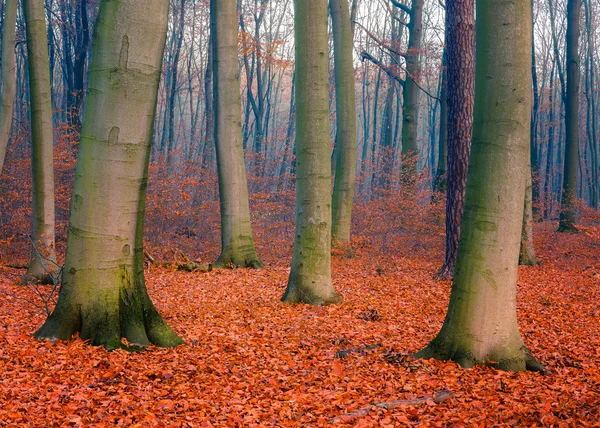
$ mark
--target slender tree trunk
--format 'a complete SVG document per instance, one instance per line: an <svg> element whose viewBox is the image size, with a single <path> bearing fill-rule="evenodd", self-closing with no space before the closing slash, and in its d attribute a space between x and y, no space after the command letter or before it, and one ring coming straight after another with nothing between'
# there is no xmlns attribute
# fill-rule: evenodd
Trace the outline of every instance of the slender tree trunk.
<svg viewBox="0 0 600 428"><path fill-rule="evenodd" d="M58 269L56 262L55 243L55 227L53 145L53 129L47 33L44 4L43 0L24 0L24 8L27 30L27 41L31 115L33 191L32 228L32 246L31 259L28 269L26 278L32 277L46 283L51 283Z"/></svg>
<svg viewBox="0 0 600 428"><path fill-rule="evenodd" d="M256 253L251 226L246 173L242 141L241 118L241 103L238 66L238 54L236 0L211 0L211 32L213 36L213 57L215 129L215 136L220 197L221 219L221 254L214 265L218 267L234 266L260 268L261 264Z"/></svg>
<svg viewBox="0 0 600 428"><path fill-rule="evenodd" d="M36 334L37 339L70 340L75 333L92 344L113 348L122 347L121 338L138 345L175 346L183 342L165 323L153 305L146 290L143 271L143 230L149 159L167 24L169 0L145 0L144 13L140 13L139 2L132 0L102 0L95 28L87 104L75 177L63 281L56 308Z"/></svg>
<svg viewBox="0 0 600 428"><path fill-rule="evenodd" d="M416 355L423 358L450 359L467 368L477 364L488 364L503 370L544 370L525 346L518 329L516 307L516 289L520 238L523 221L523 207L529 150L529 138L531 111L531 2L508 3L501 0L477 0L476 32L477 36L476 59L477 65L473 143L470 161L464 215L457 262L448 311L442 329L434 340Z"/></svg>
<svg viewBox="0 0 600 428"><path fill-rule="evenodd" d="M575 218L577 191L577 165L579 149L579 120L578 116L579 98L579 36L580 32L579 23L581 0L569 0L567 4L567 33L566 37L567 51L566 55L567 71L567 81L565 122L566 130L566 141L560 219L558 231L565 232L576 231Z"/></svg>
<svg viewBox="0 0 600 428"><path fill-rule="evenodd" d="M527 266L535 266L539 263L535 253L535 248L533 238L533 201L531 165L528 166L529 171L526 178L526 182L524 204L524 210L522 230L521 239L519 264Z"/></svg>
<svg viewBox="0 0 600 428"><path fill-rule="evenodd" d="M204 78L204 92L205 104L204 121L205 135L204 150L202 158L202 166L206 168L212 159L212 154L214 151L215 115L214 111L213 76L213 49L214 41L212 31L212 29L208 45L208 53L207 66Z"/></svg>
<svg viewBox="0 0 600 428"><path fill-rule="evenodd" d="M444 51L442 63L440 97L440 119L438 145L438 163L436 173L434 180L434 195L439 194L446 193L447 189L447 174L448 152L448 92L447 88L448 84L447 63L447 47Z"/></svg>
<svg viewBox="0 0 600 428"><path fill-rule="evenodd" d="M2 26L2 57L0 73L1 84L0 103L0 175L2 172L7 148L11 133L16 92L16 71L15 48L15 38L16 20L18 5L18 0L5 0L4 15Z"/></svg>
<svg viewBox="0 0 600 428"><path fill-rule="evenodd" d="M329 5L331 13L334 43L334 53L336 92L336 140L335 144L337 155L332 207L332 238L334 242L346 243L350 242L351 228L351 219L354 196L354 189L356 170L356 109L353 56L353 43L348 0L331 0Z"/></svg>
<svg viewBox="0 0 600 428"><path fill-rule="evenodd" d="M84 97L85 87L84 83L85 79L86 64L89 42L89 34L87 10L87 0L82 0L77 7L78 11L77 22L77 51L75 52L74 69L73 68L74 76L73 82L74 84L74 97L72 113L73 124L78 132L81 128L81 109Z"/></svg>
<svg viewBox="0 0 600 428"><path fill-rule="evenodd" d="M442 267L435 278L442 279L452 278L456 261L464 206L464 202L472 134L474 99L475 69L475 44L474 0L457 0L448 2L446 7L448 80L448 170L446 209L446 246L445 259Z"/></svg>
<svg viewBox="0 0 600 428"><path fill-rule="evenodd" d="M409 13L410 20L408 24L409 38L406 56L405 55L407 76L404 83L403 102L402 137L402 159L404 179L412 181L416 178L416 162L418 155L417 135L418 127L418 121L419 89L416 81L420 79L420 63L422 35L422 26L423 0L412 0L412 6Z"/></svg>
<svg viewBox="0 0 600 428"><path fill-rule="evenodd" d="M330 133L329 112L327 16L327 0L295 0L294 32L295 40L297 116L297 139L296 230L291 270L286 290L281 300L287 303L306 303L314 305L323 305L342 301L331 284L331 194Z"/></svg>
<svg viewBox="0 0 600 428"><path fill-rule="evenodd" d="M592 18L592 8L589 0L585 2L585 14L587 42L586 71L586 93L588 104L587 122L588 126L588 140L591 154L591 177L590 200L592 207L599 210L600 206L599 200L600 174L598 152L597 123L596 110L596 97L594 89L595 83L595 71L593 37Z"/></svg>

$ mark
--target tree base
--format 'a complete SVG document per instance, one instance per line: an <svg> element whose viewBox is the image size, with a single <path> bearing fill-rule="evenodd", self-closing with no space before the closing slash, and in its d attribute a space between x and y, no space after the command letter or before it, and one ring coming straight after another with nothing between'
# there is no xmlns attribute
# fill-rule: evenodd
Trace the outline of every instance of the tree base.
<svg viewBox="0 0 600 428"><path fill-rule="evenodd" d="M531 267L539 265L539 261L535 255L521 254L520 258L519 259L519 265L524 266L529 266Z"/></svg>
<svg viewBox="0 0 600 428"><path fill-rule="evenodd" d="M561 221L558 227L557 232L562 233L578 233L580 230L571 222L566 222Z"/></svg>
<svg viewBox="0 0 600 428"><path fill-rule="evenodd" d="M440 270L433 278L435 280L449 280L453 279L454 267L452 267L446 264L444 264Z"/></svg>
<svg viewBox="0 0 600 428"><path fill-rule="evenodd" d="M312 287L300 286L292 284L289 284L281 300L283 303L290 304L300 304L302 303L314 306L324 306L334 304L341 303L342 299L333 288L332 286L316 287ZM321 292L317 292L317 290L322 290Z"/></svg>
<svg viewBox="0 0 600 428"><path fill-rule="evenodd" d="M426 359L435 359L441 361L454 361L464 368L471 368L478 365L490 366L499 370L508 371L536 371L547 372L546 368L536 360L526 346L522 345L515 350L511 350L508 346L504 349L500 350L496 350L487 357L478 359L474 357L471 351L465 348L459 348L445 344L441 344L439 339L436 338L426 347L414 355L415 358Z"/></svg>
<svg viewBox="0 0 600 428"><path fill-rule="evenodd" d="M217 269L238 268L246 268L259 269L263 267L262 263L255 254L243 255L235 255L231 253L222 253L218 258L213 265L213 268Z"/></svg>
<svg viewBox="0 0 600 428"><path fill-rule="evenodd" d="M78 289L65 283L61 288L56 308L41 327L34 335L36 339L52 341L62 340L70 341L77 332L82 340L88 340L92 346L103 346L109 350L128 347L121 342L123 338L132 344L142 347L152 344L161 347L174 347L185 343L166 323L155 308L148 295L143 280L128 288L127 272L123 272L121 287L116 289L116 296L111 291L108 295L99 290L95 293L85 295L84 299L77 299Z"/></svg>

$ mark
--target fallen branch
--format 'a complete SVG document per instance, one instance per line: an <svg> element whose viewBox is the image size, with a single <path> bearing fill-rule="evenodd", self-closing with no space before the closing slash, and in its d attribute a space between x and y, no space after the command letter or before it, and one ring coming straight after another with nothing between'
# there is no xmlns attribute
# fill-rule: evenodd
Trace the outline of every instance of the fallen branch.
<svg viewBox="0 0 600 428"><path fill-rule="evenodd" d="M337 422L347 422L357 418L367 416L370 411L374 409L380 408L388 410L394 409L400 407L414 406L424 404L430 401L436 404L439 404L453 397L454 395L450 390L443 390L436 393L434 397L427 395L423 397L412 399L397 400L386 402L382 402L364 407L337 417L329 421L330 425Z"/></svg>
<svg viewBox="0 0 600 428"><path fill-rule="evenodd" d="M14 269L26 269L28 268L28 264L26 263L13 263L5 265L6 267Z"/></svg>
<svg viewBox="0 0 600 428"><path fill-rule="evenodd" d="M145 257L154 265L157 265L157 263L155 259L149 254L147 250L144 250L143 252Z"/></svg>
<svg viewBox="0 0 600 428"><path fill-rule="evenodd" d="M184 263L177 263L177 270L180 271L193 272L200 271L205 273L208 272L212 271L212 264L202 264L197 262L191 261L190 262Z"/></svg>
<svg viewBox="0 0 600 428"><path fill-rule="evenodd" d="M375 349L381 347L381 343L376 343L376 344L365 346L358 348L354 348L338 350L334 356L334 358L340 358L342 359L346 357L353 352L362 354L365 351Z"/></svg>

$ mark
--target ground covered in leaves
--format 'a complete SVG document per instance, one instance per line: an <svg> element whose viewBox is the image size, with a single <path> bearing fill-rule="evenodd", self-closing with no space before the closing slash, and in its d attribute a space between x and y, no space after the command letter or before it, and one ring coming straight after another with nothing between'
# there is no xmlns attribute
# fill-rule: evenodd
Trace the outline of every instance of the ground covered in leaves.
<svg viewBox="0 0 600 428"><path fill-rule="evenodd" d="M346 417L333 425L374 426L534 426L600 426L600 237L596 228L576 235L555 234L551 224L540 228L537 245L541 266L521 268L518 289L518 317L525 343L551 373L508 373L484 367L465 370L453 363L415 360L407 356L425 346L441 326L449 298L450 282L432 280L441 259L441 248L431 251L385 252L364 243L352 251L337 251L333 261L334 282L345 303L328 307L288 306L279 302L287 281L289 260L265 256L266 266L263 270L231 270L196 273L177 272L166 268L152 268L147 276L151 297L168 322L187 342L176 349L149 348L138 354L91 347L80 341L53 344L35 341L30 336L45 318L33 305L34 292L15 285L13 270L4 269L0 283L0 426L116 426L324 426L335 418L377 402L433 396L441 390L450 390L455 396L439 404L430 399L418 404L387 410L375 407L358 418Z"/></svg>

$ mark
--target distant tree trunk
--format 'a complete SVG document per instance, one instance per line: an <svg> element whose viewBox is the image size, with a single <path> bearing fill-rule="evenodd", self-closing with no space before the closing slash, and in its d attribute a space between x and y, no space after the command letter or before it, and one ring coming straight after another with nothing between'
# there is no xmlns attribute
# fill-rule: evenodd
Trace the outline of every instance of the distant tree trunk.
<svg viewBox="0 0 600 428"><path fill-rule="evenodd" d="M539 106L539 97L537 71L536 63L535 42L535 36L532 39L532 51L531 55L532 59L532 72L533 94L533 98L532 117L530 129L530 161L532 181L532 212L537 214L540 199L539 182L539 171L537 134L538 128ZM533 7L533 0L532 0L532 9ZM533 23L532 25L532 32L533 30Z"/></svg>
<svg viewBox="0 0 600 428"><path fill-rule="evenodd" d="M81 108L84 98L85 86L84 82L85 78L86 62L88 52L89 40L89 29L87 11L87 0L83 0L77 5L78 13L77 19L78 23L76 28L77 34L77 40L73 71L74 95L72 114L73 124L78 132L81 128Z"/></svg>
<svg viewBox="0 0 600 428"><path fill-rule="evenodd" d="M213 66L214 84L213 89L215 120L215 136L221 212L221 254L215 263L216 267L234 266L260 268L261 264L256 253L251 226L246 173L242 141L241 118L241 103L238 66L238 54L236 0L211 0L211 32L213 39Z"/></svg>
<svg viewBox="0 0 600 428"><path fill-rule="evenodd" d="M579 23L581 0L568 0L567 7L567 33L566 37L567 51L566 55L567 73L566 110L565 115L566 137L564 168L560 218L558 232L569 232L576 231L575 218L577 191L577 165L579 149L579 120L578 116L579 96L579 36L580 32Z"/></svg>
<svg viewBox="0 0 600 428"><path fill-rule="evenodd" d="M75 333L93 345L103 345L110 349L122 347L121 338L138 345L175 346L183 342L167 325L152 304L145 287L143 259L143 230L149 159L167 24L169 0L145 0L143 14L136 0L102 0L95 28L87 104L75 176L63 280L56 308L44 324L35 334L35 338L53 340L70 340Z"/></svg>
<svg viewBox="0 0 600 428"><path fill-rule="evenodd" d="M280 170L277 190L286 189L287 185L288 177L286 173L290 162L290 150L293 145L295 114L296 105L295 102L295 88L296 74L294 71L292 78L292 84L290 92L290 99L288 121L286 135L283 146L283 156Z"/></svg>
<svg viewBox="0 0 600 428"><path fill-rule="evenodd" d="M331 11L334 45L334 51L336 98L336 138L335 145L337 155L332 207L332 242L349 243L351 233L351 219L354 196L354 189L356 170L356 106L354 77L353 44L348 0L330 0L329 6Z"/></svg>
<svg viewBox="0 0 600 428"><path fill-rule="evenodd" d="M24 0L24 8L27 31L28 68L29 72L31 116L33 192L32 227L32 246L31 259L27 273L27 277L32 277L44 283L51 283L58 269L56 262L55 243L55 216L53 148L53 129L48 46L44 4L44 0Z"/></svg>
<svg viewBox="0 0 600 428"><path fill-rule="evenodd" d="M407 76L404 83L403 101L402 138L403 173L405 178L412 182L416 177L416 162L418 154L417 136L418 124L419 89L416 81L420 80L420 67L419 63L421 54L422 30L422 17L424 0L412 0L412 6L409 8L396 0L391 0L392 3L403 10L408 14L410 19L408 24L409 38L406 56L405 54Z"/></svg>
<svg viewBox="0 0 600 428"><path fill-rule="evenodd" d="M212 31L208 42L207 66L204 78L204 98L205 102L204 121L204 143L202 159L202 166L206 168L212 159L212 154L214 151L214 130L215 130L213 100L213 69L212 65L213 61L213 49L214 41Z"/></svg>
<svg viewBox="0 0 600 428"><path fill-rule="evenodd" d="M549 90L548 101L549 109L548 120L549 124L548 135L548 147L546 167L544 191L545 198L544 211L544 219L548 219L552 214L553 190L553 182L554 170L553 172L555 137L554 110L554 97L555 93L554 74L556 65L553 60L552 68L550 73Z"/></svg>
<svg viewBox="0 0 600 428"><path fill-rule="evenodd" d="M0 89L0 96L1 100L0 105L0 176L2 172L7 148L11 133L16 92L16 71L15 48L15 40L16 18L18 6L18 0L6 0L4 10L4 16L2 24L2 53L0 75L1 82Z"/></svg>
<svg viewBox="0 0 600 428"><path fill-rule="evenodd" d="M456 261L464 206L464 202L472 134L473 120L475 73L475 44L474 0L457 0L446 2L447 35L446 44L448 68L448 153L446 215L446 246L445 259L442 267L435 278L441 279L447 279L452 277Z"/></svg>
<svg viewBox="0 0 600 428"><path fill-rule="evenodd" d="M532 370L543 370L524 344L518 329L516 307L516 291L520 238L523 221L523 203L527 173L531 108L531 6L529 1L510 3L500 0L477 0L476 31L477 35L476 58L477 65L473 143L470 161L465 208L457 262L447 315L441 330L435 339L423 350L417 353L418 357L457 361L462 367L484 364L511 371Z"/></svg>
<svg viewBox="0 0 600 428"><path fill-rule="evenodd" d="M287 303L306 303L314 305L323 305L342 301L332 286L331 273L331 184L329 104L328 72L327 7L327 0L295 0L294 32L295 40L297 119L297 131L296 230L291 270L286 290L281 300Z"/></svg>
<svg viewBox="0 0 600 428"><path fill-rule="evenodd" d="M532 182L531 167L529 164L526 180L524 203L524 210L520 249L520 253L519 264L527 266L536 266L538 262L535 252L533 237L533 208L532 210L533 201Z"/></svg>
<svg viewBox="0 0 600 428"><path fill-rule="evenodd" d="M594 29L592 26L592 8L589 0L585 2L585 15L587 42L586 69L586 80L587 118L586 123L587 125L588 141L590 149L591 164L590 165L591 173L590 204L596 209L600 209L599 198L600 174L598 151L597 125L596 108L596 97L594 89L595 83L595 67L594 54L593 35Z"/></svg>
<svg viewBox="0 0 600 428"><path fill-rule="evenodd" d="M442 64L440 96L440 120L438 146L438 163L436 173L434 180L434 195L439 194L446 193L447 189L447 173L448 151L448 92L447 88L448 84L447 63L447 49L444 49Z"/></svg>

